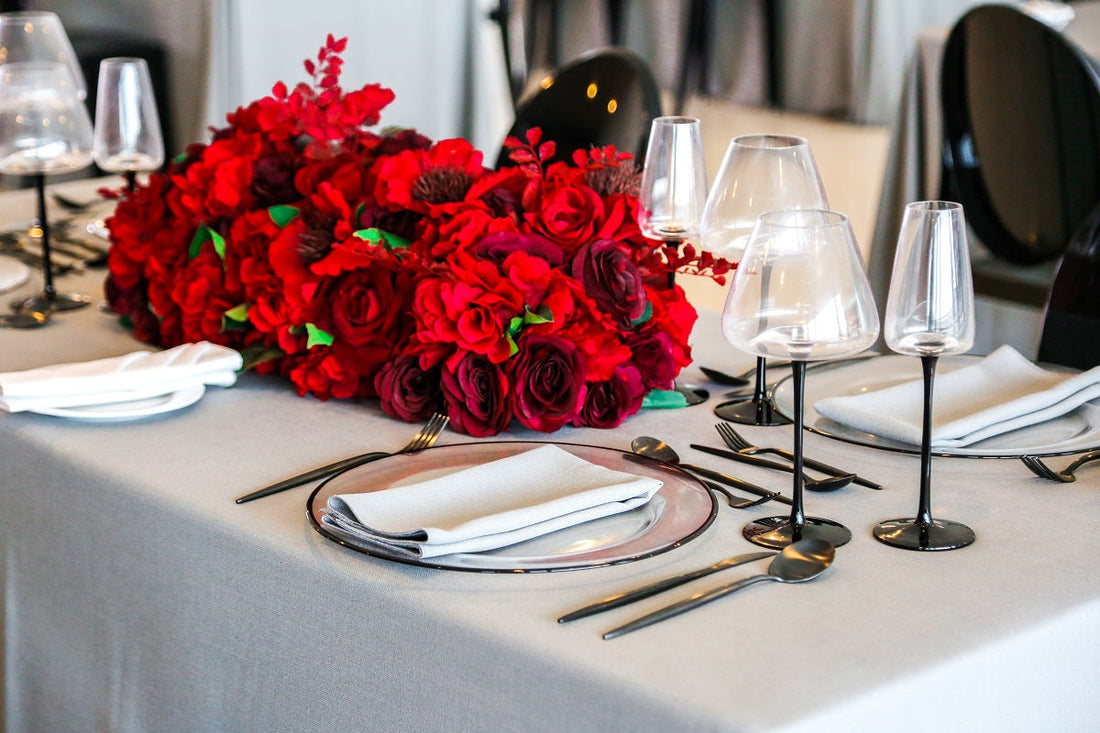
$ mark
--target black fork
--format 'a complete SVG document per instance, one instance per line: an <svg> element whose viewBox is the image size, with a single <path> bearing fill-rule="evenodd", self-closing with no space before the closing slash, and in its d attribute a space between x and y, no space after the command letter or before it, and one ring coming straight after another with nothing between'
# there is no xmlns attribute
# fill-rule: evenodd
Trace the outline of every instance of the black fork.
<svg viewBox="0 0 1100 733"><path fill-rule="evenodd" d="M1091 451L1080 456L1060 472L1051 468L1038 457L1025 455L1021 457L1022 462L1034 473L1038 476L1049 480L1064 483L1071 483L1076 480L1075 471L1086 463L1100 459L1100 451Z"/></svg>
<svg viewBox="0 0 1100 733"><path fill-rule="evenodd" d="M719 434L730 449L745 455L755 455L761 453L769 453L793 460L793 452L779 448L755 446L750 443L725 421L715 425ZM843 470L804 456L802 461L806 467L820 472L835 476L842 476L851 473ZM857 475L852 482L876 490L882 490L882 486Z"/></svg>

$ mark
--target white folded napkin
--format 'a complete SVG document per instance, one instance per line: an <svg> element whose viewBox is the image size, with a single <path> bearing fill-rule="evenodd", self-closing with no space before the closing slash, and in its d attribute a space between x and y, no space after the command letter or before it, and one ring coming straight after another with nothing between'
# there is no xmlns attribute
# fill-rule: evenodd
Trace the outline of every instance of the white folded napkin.
<svg viewBox="0 0 1100 733"><path fill-rule="evenodd" d="M638 476L595 465L551 444L419 483L365 493L331 496L323 522L365 543L401 557L424 558L455 553L479 552L510 545L591 520L626 511L647 503L663 484L659 479Z"/></svg>
<svg viewBox="0 0 1100 733"><path fill-rule="evenodd" d="M199 384L221 386L232 386L242 365L242 357L235 350L208 342L185 344L159 352L140 351L121 356L90 361L59 364L16 372L0 373L0 407L9 412L118 403L164 395Z"/></svg>
<svg viewBox="0 0 1100 733"><path fill-rule="evenodd" d="M1078 375L1041 369L1006 344L972 365L936 376L933 395L932 445L943 448L968 446L993 436L1046 421L1070 412L1079 406L1100 396L1100 366ZM815 403L814 408L819 414L842 424L916 446L921 443L923 414L923 379L918 379L884 389L851 396L825 398Z"/></svg>

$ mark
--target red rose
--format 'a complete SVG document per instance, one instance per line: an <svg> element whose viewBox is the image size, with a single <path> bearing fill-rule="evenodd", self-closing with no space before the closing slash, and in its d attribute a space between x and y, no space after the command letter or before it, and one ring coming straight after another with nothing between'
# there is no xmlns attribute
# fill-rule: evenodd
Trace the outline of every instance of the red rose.
<svg viewBox="0 0 1100 733"><path fill-rule="evenodd" d="M438 369L426 371L420 368L417 357L410 355L400 355L384 364L375 377L374 385L382 410L388 414L408 422L417 422L425 419L440 408L442 397Z"/></svg>
<svg viewBox="0 0 1100 733"><path fill-rule="evenodd" d="M528 212L527 219L537 232L558 243L568 252L572 252L592 239L604 212L603 201L595 191L585 185L561 185L544 191L537 202L535 210Z"/></svg>
<svg viewBox="0 0 1100 733"><path fill-rule="evenodd" d="M572 275L583 284L586 293L617 321L627 324L641 317L645 312L647 299L641 274L627 255L612 240L598 240L582 247L572 262Z"/></svg>
<svg viewBox="0 0 1100 733"><path fill-rule="evenodd" d="M582 405L586 394L584 356L573 343L557 337L529 334L521 340L520 349L514 369L515 385L515 415L526 427L545 432L552 432L575 419Z"/></svg>
<svg viewBox="0 0 1100 733"><path fill-rule="evenodd" d="M477 437L494 435L506 429L512 417L512 398L509 379L503 369L483 356L472 353L465 353L452 369L443 371L441 377L441 388L451 426L462 433Z"/></svg>
<svg viewBox="0 0 1100 733"><path fill-rule="evenodd" d="M574 425L608 429L618 427L627 417L637 412L641 407L646 391L640 372L634 365L626 364L616 369L614 375L608 380L588 384L586 396L581 411L574 421Z"/></svg>

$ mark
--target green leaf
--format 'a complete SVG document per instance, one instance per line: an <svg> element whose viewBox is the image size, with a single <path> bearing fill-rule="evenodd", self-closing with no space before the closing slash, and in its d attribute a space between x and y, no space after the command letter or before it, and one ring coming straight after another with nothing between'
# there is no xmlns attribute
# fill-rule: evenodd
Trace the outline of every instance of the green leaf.
<svg viewBox="0 0 1100 733"><path fill-rule="evenodd" d="M352 235L375 245L384 244L390 249L405 249L410 245L410 241L391 233L374 227L355 231Z"/></svg>
<svg viewBox="0 0 1100 733"><path fill-rule="evenodd" d="M307 339L307 348L312 348L319 345L325 346L329 346L333 343L334 339L333 335L319 328L311 323L306 323Z"/></svg>
<svg viewBox="0 0 1100 733"><path fill-rule="evenodd" d="M505 335L509 345L509 357L514 356L519 350L518 346L515 341L514 335L511 332Z"/></svg>
<svg viewBox="0 0 1100 733"><path fill-rule="evenodd" d="M642 407L644 409L673 409L682 408L687 406L687 398L681 393L674 390L653 390L644 397Z"/></svg>
<svg viewBox="0 0 1100 733"><path fill-rule="evenodd" d="M243 362L242 371L249 370L262 363L285 356L285 352L280 349L262 344L255 344L242 350L241 351Z"/></svg>
<svg viewBox="0 0 1100 733"><path fill-rule="evenodd" d="M222 330L241 330L248 328L248 316L250 308L250 304L244 303L224 312L222 320Z"/></svg>
<svg viewBox="0 0 1100 733"><path fill-rule="evenodd" d="M539 306L538 310L535 313L528 308L525 308L525 313L523 317L523 321L524 325L533 325L550 323L554 320L552 312L547 305L544 304Z"/></svg>
<svg viewBox="0 0 1100 733"><path fill-rule="evenodd" d="M358 230L353 233L353 236L376 245L383 243L383 238L381 230L372 227L367 229Z"/></svg>
<svg viewBox="0 0 1100 733"><path fill-rule="evenodd" d="M519 316L511 318L507 335L511 336L515 336L520 333L524 325L524 318Z"/></svg>
<svg viewBox="0 0 1100 733"><path fill-rule="evenodd" d="M383 231L382 235L387 245L391 250L396 249L406 249L410 246L410 241L392 233Z"/></svg>
<svg viewBox="0 0 1100 733"><path fill-rule="evenodd" d="M208 229L211 238L214 244L215 251L222 260L225 260L226 243L225 239L220 234L213 230Z"/></svg>
<svg viewBox="0 0 1100 733"><path fill-rule="evenodd" d="M275 205L268 208L269 215L273 222L282 229L299 214L299 209L293 206L285 205Z"/></svg>
<svg viewBox="0 0 1100 733"><path fill-rule="evenodd" d="M631 326L636 327L645 323L650 320L653 314L653 307L651 302L647 302L642 315L638 318L631 321Z"/></svg>
<svg viewBox="0 0 1100 733"><path fill-rule="evenodd" d="M210 231L206 224L200 224L193 237L189 249L189 258L194 259L201 252L201 247L209 238Z"/></svg>

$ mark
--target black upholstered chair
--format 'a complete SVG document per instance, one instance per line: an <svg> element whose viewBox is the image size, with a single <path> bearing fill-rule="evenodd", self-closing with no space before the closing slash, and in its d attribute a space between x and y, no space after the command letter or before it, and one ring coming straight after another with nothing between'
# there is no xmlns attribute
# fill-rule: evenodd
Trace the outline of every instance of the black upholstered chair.
<svg viewBox="0 0 1100 733"><path fill-rule="evenodd" d="M1097 206L1077 230L1060 262L1047 300L1043 329L1038 352L1039 361L1086 369L1100 365L1100 206Z"/></svg>
<svg viewBox="0 0 1100 733"><path fill-rule="evenodd" d="M1066 249L1071 237L1100 199L1100 78L1094 61L1058 31L1009 5L984 5L967 12L952 29L945 47L941 81L944 135L944 197L961 202L973 231L993 255L1012 265L1026 266L1056 260ZM975 286L981 292L981 276L975 271ZM1040 305L1046 288L1039 284Z"/></svg>
<svg viewBox="0 0 1100 733"><path fill-rule="evenodd" d="M635 155L639 161L643 160L652 120L661 115L660 95L654 74L644 59L629 49L611 47L590 52L565 65L544 79L536 91L518 104L514 123L508 134L522 138L529 128L538 127L543 131L543 139L557 142L557 159L568 159L574 150L610 144ZM497 167L511 165L507 149L502 149L496 163Z"/></svg>

